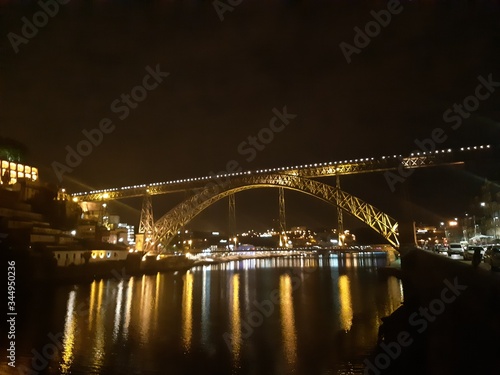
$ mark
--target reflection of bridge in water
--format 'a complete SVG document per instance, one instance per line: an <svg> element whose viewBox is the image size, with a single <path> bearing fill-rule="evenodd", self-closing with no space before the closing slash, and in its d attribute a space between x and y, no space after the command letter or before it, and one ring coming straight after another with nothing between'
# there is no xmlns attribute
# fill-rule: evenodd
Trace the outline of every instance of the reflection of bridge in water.
<svg viewBox="0 0 500 375"><path fill-rule="evenodd" d="M173 374L196 373L238 373L243 363L257 363L262 372L272 373L274 367L262 367L282 361L292 372L307 360L308 352L301 349L301 344L314 337L314 349L330 361L333 353L340 352L359 355L360 350L376 342L380 316L387 316L400 306L403 297L400 280L393 278L379 283L374 271L385 258L371 255L333 253L320 256L286 257L248 260L196 267L184 273L158 273L121 279L102 279L69 290L51 289L45 292L54 303L42 307L33 302L36 298L33 294L28 297L37 314L29 314L28 323L35 325L39 316L60 317L47 329L61 333L61 357L49 361L52 368L59 366L63 372L86 373L91 369L97 373L130 373L130 368L137 368L137 358L147 358L148 372L157 374L164 373L166 360L172 361L168 372ZM48 338L36 330L27 330L27 345ZM353 333L350 341L333 339L324 332ZM19 365L30 366L30 356L21 356ZM130 356L130 348L137 346L137 356ZM66 314L57 314L60 306L66 306ZM159 342L161 346L160 355L150 356L158 349ZM271 353L262 361L264 351ZM260 352L254 351L256 347L262 348Z"/></svg>
<svg viewBox="0 0 500 375"><path fill-rule="evenodd" d="M341 247L332 247L313 250L306 248L282 249L284 248L263 249L252 251L224 251L220 250L212 251L203 251L196 253L188 253L188 258L194 261L193 267L231 263L230 269L245 267L249 264L253 267L262 267L285 268L298 261L302 266L309 267L312 263L317 261L322 263L324 256L334 261L335 267L344 267L359 266L377 267L375 268L384 267L393 262L396 258L394 249L387 245L385 246L362 246L339 248ZM227 267L223 265L223 270Z"/></svg>
<svg viewBox="0 0 500 375"><path fill-rule="evenodd" d="M144 236L144 250L158 249L158 245L167 246L182 228L203 210L225 197L229 197L229 207L230 221L234 223L235 211L235 193L251 189L272 187L279 189L281 244L286 245L286 231L284 190L289 189L310 195L337 207L339 237L343 232L343 215L344 211L363 222L383 237L394 247L399 248L399 237L397 220L370 204L340 189L340 176L373 172L382 172L397 171L399 177L408 175L407 170L442 165L461 164L475 155L474 150L481 151L489 150L491 146L474 146L454 151L450 149L430 152L413 153L406 157L400 155L355 159L342 161L248 171L230 171L208 176L106 189L72 194L75 202L104 202L111 200L139 197L143 197L143 202L139 230ZM151 196L156 195L176 192L189 192L190 196L156 221L154 220ZM336 176L336 185L332 186L315 180L316 178Z"/></svg>

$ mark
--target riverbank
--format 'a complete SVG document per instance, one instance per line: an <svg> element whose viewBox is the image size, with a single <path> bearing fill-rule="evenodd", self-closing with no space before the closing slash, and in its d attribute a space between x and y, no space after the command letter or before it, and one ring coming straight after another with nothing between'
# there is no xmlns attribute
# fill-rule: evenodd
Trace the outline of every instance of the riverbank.
<svg viewBox="0 0 500 375"><path fill-rule="evenodd" d="M470 265L420 250L414 249L403 255L401 263L401 277L403 281L404 304L388 317L382 319L383 323L380 329L380 341L373 354L365 362L368 374L407 374L452 375L461 373L466 374L498 374L500 370L500 357L497 356L495 343L500 335L500 277L482 268L474 268Z"/></svg>
<svg viewBox="0 0 500 375"><path fill-rule="evenodd" d="M129 277L127 275L137 275L141 274L140 266L142 255L141 253L132 253L128 254L126 259L95 262L90 262L78 265L58 266L54 260L41 254L35 254L25 251L17 252L5 252L0 256L0 260L4 263L8 262L14 264L16 277L16 285L20 287L30 287L34 284L59 284L89 282L96 279L121 278Z"/></svg>

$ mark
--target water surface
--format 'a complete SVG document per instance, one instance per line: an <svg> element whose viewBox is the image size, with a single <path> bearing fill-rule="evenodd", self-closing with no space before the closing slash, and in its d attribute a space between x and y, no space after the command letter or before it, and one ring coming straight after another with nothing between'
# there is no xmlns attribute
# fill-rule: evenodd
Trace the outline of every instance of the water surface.
<svg viewBox="0 0 500 375"><path fill-rule="evenodd" d="M237 261L218 265L196 267L187 272L162 274L95 281L89 284L66 285L38 291L30 297L24 297L18 312L16 349L18 372L7 366L3 357L0 367L5 373L29 373L26 369L33 369L45 374L305 374L361 374L363 359L376 344L380 318L388 315L399 306L402 300L401 282L394 278L383 280L378 277L377 266L385 264L385 254L361 254L335 254Z"/></svg>

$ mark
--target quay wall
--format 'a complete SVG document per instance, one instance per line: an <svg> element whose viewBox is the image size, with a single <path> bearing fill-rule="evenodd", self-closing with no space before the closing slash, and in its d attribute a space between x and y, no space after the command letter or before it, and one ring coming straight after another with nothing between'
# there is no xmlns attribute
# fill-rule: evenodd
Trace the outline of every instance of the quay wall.
<svg viewBox="0 0 500 375"><path fill-rule="evenodd" d="M401 276L403 284L404 296L404 304L390 316L382 319L383 323L380 329L380 340L365 369L365 374L427 374L431 375L478 374L486 375L500 374L500 357L498 348L500 337L500 275L481 267L476 269L464 262L414 248L401 252Z"/></svg>

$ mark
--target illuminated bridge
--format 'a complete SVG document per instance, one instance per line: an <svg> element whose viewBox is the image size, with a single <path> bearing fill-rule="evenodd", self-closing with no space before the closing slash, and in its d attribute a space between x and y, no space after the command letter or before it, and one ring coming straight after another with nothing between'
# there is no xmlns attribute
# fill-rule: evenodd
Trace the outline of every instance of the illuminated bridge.
<svg viewBox="0 0 500 375"><path fill-rule="evenodd" d="M340 176L373 172L389 172L396 176L405 176L410 169L456 164L462 164L466 161L477 157L477 153L491 150L491 145L482 145L462 148L457 150L447 149L430 152L417 152L407 156L397 155L346 160L249 171L219 173L208 176L198 177L91 191L71 194L74 202L99 202L136 197L144 197L139 230L145 237L144 248L149 251L161 243L165 247L184 226L203 210L222 198L229 197L230 219L234 216L235 203L234 194L248 189L274 187L280 189L280 229L283 237L286 230L284 189L290 189L313 196L337 207L338 213L338 226L339 236L343 231L343 211L359 219L381 235L394 247L399 248L398 231L398 224L396 220L365 201L340 189ZM190 192L189 197L154 222L151 195L167 194L176 192ZM316 180L316 178L336 176L336 186L331 186Z"/></svg>

